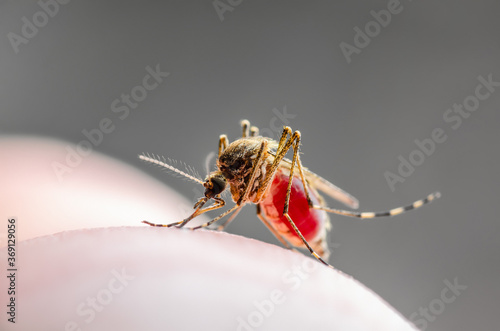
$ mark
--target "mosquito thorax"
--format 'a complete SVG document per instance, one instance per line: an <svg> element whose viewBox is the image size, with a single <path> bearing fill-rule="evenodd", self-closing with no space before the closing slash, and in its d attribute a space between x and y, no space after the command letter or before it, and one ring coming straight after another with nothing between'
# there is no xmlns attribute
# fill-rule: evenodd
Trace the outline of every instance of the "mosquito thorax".
<svg viewBox="0 0 500 331"><path fill-rule="evenodd" d="M219 169L229 181L240 180L250 175L254 162L258 154L263 137L250 137L248 138L241 138L231 143L223 152L219 157L217 164Z"/></svg>
<svg viewBox="0 0 500 331"><path fill-rule="evenodd" d="M226 179L223 174L219 171L215 171L210 174L203 185L205 187L205 191L204 193L206 198L212 198L221 193L226 189L227 184Z"/></svg>
<svg viewBox="0 0 500 331"><path fill-rule="evenodd" d="M247 137L241 138L229 144L220 155L217 161L217 166L219 170L225 177L229 185L233 201L237 202L241 199L245 192L247 185L250 180L255 163L260 153L264 153L263 157L264 161L262 165L257 171L254 184L252 188L248 193L249 202L253 199L260 186L260 182L265 175L272 162L269 158L268 150L261 151L263 140L271 140L258 136L256 137Z"/></svg>

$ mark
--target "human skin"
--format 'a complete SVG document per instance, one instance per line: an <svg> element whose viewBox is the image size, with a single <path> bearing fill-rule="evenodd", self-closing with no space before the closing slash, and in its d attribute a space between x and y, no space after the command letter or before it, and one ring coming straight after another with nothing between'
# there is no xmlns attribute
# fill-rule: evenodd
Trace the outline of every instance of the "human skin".
<svg viewBox="0 0 500 331"><path fill-rule="evenodd" d="M8 323L7 304L12 296L7 294L11 279L0 276L0 301L3 310L0 321L0 330L417 330L376 294L348 275L320 264L309 256L248 238L215 231L149 227L140 223L143 219L166 223L180 220L187 215L184 206L191 206L194 201L186 201L177 193L135 168L95 152L84 157L81 163L59 181L51 166L51 162L65 160L67 142L30 137L2 137L0 141L0 193L1 209L0 222L1 246L5 246L8 218L16 218L16 266L15 279L16 324ZM0 264L5 274L7 267L7 247L0 248ZM238 218L234 221L259 221Z"/></svg>

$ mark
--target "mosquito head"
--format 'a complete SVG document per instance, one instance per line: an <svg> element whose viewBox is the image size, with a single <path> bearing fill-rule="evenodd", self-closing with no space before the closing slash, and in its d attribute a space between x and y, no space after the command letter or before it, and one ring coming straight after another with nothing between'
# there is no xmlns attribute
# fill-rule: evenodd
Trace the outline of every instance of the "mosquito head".
<svg viewBox="0 0 500 331"><path fill-rule="evenodd" d="M226 179L220 171L215 171L210 174L207 178L203 185L205 187L205 191L204 193L206 198L212 198L222 193L226 188L227 184Z"/></svg>

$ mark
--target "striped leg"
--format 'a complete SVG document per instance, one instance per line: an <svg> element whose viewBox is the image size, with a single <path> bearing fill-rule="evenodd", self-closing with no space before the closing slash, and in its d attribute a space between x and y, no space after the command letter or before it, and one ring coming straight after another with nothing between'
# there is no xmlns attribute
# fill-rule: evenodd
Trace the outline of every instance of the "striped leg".
<svg viewBox="0 0 500 331"><path fill-rule="evenodd" d="M395 208L388 211L380 212L354 212L345 210L333 209L317 205L314 205L313 208L336 214L352 217L355 217L365 219L380 217L385 217L398 215L411 210L416 209L424 205L433 201L441 196L439 192L434 193L429 195L425 198L417 201L409 205L402 207Z"/></svg>

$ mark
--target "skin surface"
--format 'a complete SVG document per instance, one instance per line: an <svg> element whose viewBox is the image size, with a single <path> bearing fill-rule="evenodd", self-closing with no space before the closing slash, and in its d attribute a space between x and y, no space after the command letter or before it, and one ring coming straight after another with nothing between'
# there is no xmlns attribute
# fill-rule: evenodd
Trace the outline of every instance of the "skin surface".
<svg viewBox="0 0 500 331"><path fill-rule="evenodd" d="M1 245L6 246L5 237L8 217L16 217L16 325L7 321L6 306L10 298L5 290L11 285L8 277L0 277L0 301L3 308L0 330L296 330L416 330L403 317L373 292L349 276L326 267L309 257L277 246L230 234L204 230L154 228L139 224L142 219L165 222L176 221L189 213L179 205L192 207L192 203L135 168L95 152L90 153L61 183L57 180L50 165L55 160L65 160L67 142L36 138L10 137L0 139L1 189L0 233L4 236ZM1 269L6 270L7 250L4 246L0 251Z"/></svg>

